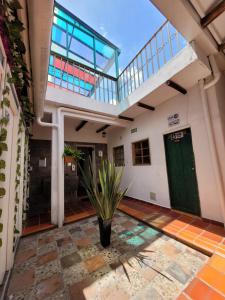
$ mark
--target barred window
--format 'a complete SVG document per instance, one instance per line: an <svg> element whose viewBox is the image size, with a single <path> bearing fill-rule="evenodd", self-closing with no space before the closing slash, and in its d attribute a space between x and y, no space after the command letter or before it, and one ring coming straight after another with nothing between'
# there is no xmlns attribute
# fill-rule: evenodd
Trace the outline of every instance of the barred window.
<svg viewBox="0 0 225 300"><path fill-rule="evenodd" d="M123 166L125 165L124 160L124 146L122 145L123 146L114 147L113 150L114 162L116 166Z"/></svg>
<svg viewBox="0 0 225 300"><path fill-rule="evenodd" d="M149 141L150 140L147 139L143 140L132 143L133 164L134 165L149 165L151 164L150 153L149 145Z"/></svg>

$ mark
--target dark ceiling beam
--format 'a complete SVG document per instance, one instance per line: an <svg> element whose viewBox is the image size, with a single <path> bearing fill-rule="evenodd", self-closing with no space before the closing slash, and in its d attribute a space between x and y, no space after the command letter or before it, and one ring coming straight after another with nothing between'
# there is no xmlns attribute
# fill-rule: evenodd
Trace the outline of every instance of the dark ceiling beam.
<svg viewBox="0 0 225 300"><path fill-rule="evenodd" d="M224 51L225 49L225 42L223 42L220 46L219 44L218 50L220 51Z"/></svg>
<svg viewBox="0 0 225 300"><path fill-rule="evenodd" d="M134 119L132 118L120 115L119 116L118 118L121 119L129 121L134 121Z"/></svg>
<svg viewBox="0 0 225 300"><path fill-rule="evenodd" d="M88 121L82 120L78 125L76 128L76 131L78 131L83 128Z"/></svg>
<svg viewBox="0 0 225 300"><path fill-rule="evenodd" d="M155 110L155 107L151 106L148 105L140 102L136 104L138 105L138 106L145 109L153 111Z"/></svg>
<svg viewBox="0 0 225 300"><path fill-rule="evenodd" d="M166 84L170 87L178 91L183 94L186 94L187 92L187 90L183 88L183 87L171 80L167 80L169 81L166 81Z"/></svg>
<svg viewBox="0 0 225 300"><path fill-rule="evenodd" d="M111 126L107 124L108 125L105 125L100 128L96 130L96 133L102 132L103 131L109 127Z"/></svg>
<svg viewBox="0 0 225 300"><path fill-rule="evenodd" d="M201 24L202 28L204 28L206 27L212 22L225 11L225 0L222 1L209 12L206 16L201 19Z"/></svg>

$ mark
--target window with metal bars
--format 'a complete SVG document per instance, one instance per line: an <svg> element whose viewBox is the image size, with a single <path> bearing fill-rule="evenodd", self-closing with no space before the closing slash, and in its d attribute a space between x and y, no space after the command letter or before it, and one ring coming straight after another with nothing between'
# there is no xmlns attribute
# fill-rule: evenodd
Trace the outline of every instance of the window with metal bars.
<svg viewBox="0 0 225 300"><path fill-rule="evenodd" d="M113 152L114 162L116 166L123 166L125 165L124 158L124 146L122 145L120 146L118 146L113 148Z"/></svg>
<svg viewBox="0 0 225 300"><path fill-rule="evenodd" d="M147 139L143 140L132 143L133 164L134 165L150 165L151 163L150 152L149 141L150 140Z"/></svg>

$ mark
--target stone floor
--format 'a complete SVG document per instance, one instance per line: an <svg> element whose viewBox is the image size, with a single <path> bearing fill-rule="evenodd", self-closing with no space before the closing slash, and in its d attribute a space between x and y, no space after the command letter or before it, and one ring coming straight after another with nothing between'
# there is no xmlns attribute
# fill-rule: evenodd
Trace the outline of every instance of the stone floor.
<svg viewBox="0 0 225 300"><path fill-rule="evenodd" d="M23 238L20 243L16 256L14 267L8 290L7 299L41 299L56 300L61 299L92 300L96 299L103 300L113 299L120 300L133 299L137 300L148 299L176 299L184 289L188 287L195 275L208 260L207 256L169 237L147 225L121 212L117 212L113 221L111 246L105 250L99 243L98 221L93 217L67 225L60 229L54 229L50 231Z"/></svg>
<svg viewBox="0 0 225 300"><path fill-rule="evenodd" d="M119 206L120 210L149 225L156 229L189 246L202 252L211 257L197 274L186 288L177 299L180 300L225 300L225 233L224 226L216 222L180 212L158 206L135 199L126 197Z"/></svg>

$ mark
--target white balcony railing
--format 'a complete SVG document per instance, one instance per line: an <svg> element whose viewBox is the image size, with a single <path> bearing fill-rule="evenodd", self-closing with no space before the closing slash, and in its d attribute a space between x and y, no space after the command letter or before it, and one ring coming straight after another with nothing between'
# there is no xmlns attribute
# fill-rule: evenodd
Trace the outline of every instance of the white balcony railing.
<svg viewBox="0 0 225 300"><path fill-rule="evenodd" d="M151 38L122 72L117 79L80 63L67 58L62 57L52 52L50 56L48 81L50 85L89 97L97 101L115 105L125 99L140 86L143 82L156 73L161 68L182 49L186 46L187 42L179 32L171 25L169 21L166 21Z"/></svg>

